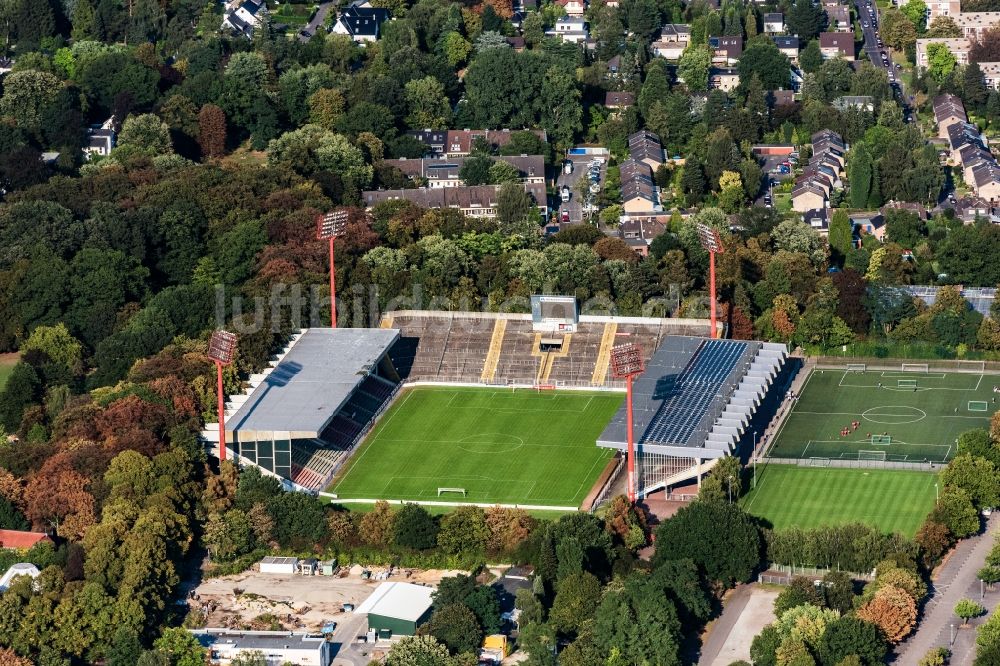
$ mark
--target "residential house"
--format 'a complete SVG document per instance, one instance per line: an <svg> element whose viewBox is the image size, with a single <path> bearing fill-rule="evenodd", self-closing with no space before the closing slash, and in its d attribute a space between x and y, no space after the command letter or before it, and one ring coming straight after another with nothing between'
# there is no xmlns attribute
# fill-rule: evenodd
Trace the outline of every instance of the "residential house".
<svg viewBox="0 0 1000 666"><path fill-rule="evenodd" d="M892 200L884 205L881 210L885 217L890 210L904 210L917 215L919 219L926 221L930 218L925 206L921 204L913 202L907 202Z"/></svg>
<svg viewBox="0 0 1000 666"><path fill-rule="evenodd" d="M886 226L885 219L881 213L877 212L865 212L848 214L851 222L853 235L859 243L863 235L869 235L874 237L881 242L885 242L886 238Z"/></svg>
<svg viewBox="0 0 1000 666"><path fill-rule="evenodd" d="M983 74L984 83L987 88L992 90L996 90L1000 89L1000 62L982 62L978 64Z"/></svg>
<svg viewBox="0 0 1000 666"><path fill-rule="evenodd" d="M247 38L252 38L254 31L261 21L263 16L268 10L265 0L230 0L224 10L222 29L233 31Z"/></svg>
<svg viewBox="0 0 1000 666"><path fill-rule="evenodd" d="M383 8L363 7L354 2L342 11L331 31L334 34L348 35L355 42L360 44L379 40L382 24L391 18L389 10Z"/></svg>
<svg viewBox="0 0 1000 666"><path fill-rule="evenodd" d="M554 4L562 6L568 16L582 17L585 11L586 7L584 0L554 0Z"/></svg>
<svg viewBox="0 0 1000 666"><path fill-rule="evenodd" d="M973 224L979 218L986 218L992 216L993 208L990 203L981 198L968 196L957 200L953 208L956 218L960 219L966 224Z"/></svg>
<svg viewBox="0 0 1000 666"><path fill-rule="evenodd" d="M52 539L46 533L27 531L0 529L0 549L13 550L26 550L42 542L52 543Z"/></svg>
<svg viewBox="0 0 1000 666"><path fill-rule="evenodd" d="M737 68L722 68L712 67L709 72L709 89L718 89L728 93L733 91L740 85L740 76Z"/></svg>
<svg viewBox="0 0 1000 666"><path fill-rule="evenodd" d="M927 22L929 26L931 21L939 16L949 16L954 17L961 12L961 7L960 0L925 0L927 11ZM906 2L899 2L900 6Z"/></svg>
<svg viewBox="0 0 1000 666"><path fill-rule="evenodd" d="M811 181L806 181L793 190L791 197L792 205L792 209L797 212L805 212L824 208L828 201L828 196L826 191L817 184Z"/></svg>
<svg viewBox="0 0 1000 666"><path fill-rule="evenodd" d="M735 65L738 61L743 49L743 39L742 35L728 35L724 36L709 36L709 45L713 52L713 64L718 65Z"/></svg>
<svg viewBox="0 0 1000 666"><path fill-rule="evenodd" d="M1000 21L1000 12L994 11L988 12L961 12L952 16L961 31L963 37L975 41L981 39L984 33L991 28L995 27Z"/></svg>
<svg viewBox="0 0 1000 666"><path fill-rule="evenodd" d="M803 222L817 231L823 236L828 235L829 227L829 210L825 208L819 208L806 211L803 214Z"/></svg>
<svg viewBox="0 0 1000 666"><path fill-rule="evenodd" d="M500 186L494 185L444 187L363 191L362 198L368 210L382 201L395 200L405 200L427 209L449 208L458 209L467 216L494 219L497 214L497 202ZM547 214L545 184L523 184L524 191L533 197L543 217Z"/></svg>
<svg viewBox="0 0 1000 666"><path fill-rule="evenodd" d="M466 186L459 174L467 157L456 158L447 158L387 159L382 162L384 166L397 168L410 179L420 179L430 188L455 187ZM496 160L508 163L517 168L522 183L545 184L544 158L540 156L519 155L521 156L496 156Z"/></svg>
<svg viewBox="0 0 1000 666"><path fill-rule="evenodd" d="M678 60L690 42L690 26L686 24L667 24L662 27L659 39L653 42L651 46L655 54L669 60Z"/></svg>
<svg viewBox="0 0 1000 666"><path fill-rule="evenodd" d="M966 183L971 185L979 198L983 199L993 204L1000 202L1000 167L995 160L981 162L972 169L972 173L973 177L972 181Z"/></svg>
<svg viewBox="0 0 1000 666"><path fill-rule="evenodd" d="M521 52L525 50L526 46L526 41L523 37L517 36L507 37L506 42L517 52Z"/></svg>
<svg viewBox="0 0 1000 666"><path fill-rule="evenodd" d="M623 110L632 107L635 103L635 97L634 93L628 92L606 92L604 106L610 109Z"/></svg>
<svg viewBox="0 0 1000 666"><path fill-rule="evenodd" d="M871 112L875 109L872 96L841 96L834 99L833 104L834 108L842 112L850 108L856 108Z"/></svg>
<svg viewBox="0 0 1000 666"><path fill-rule="evenodd" d="M664 161L664 154L659 137L654 133L646 130L642 130L630 136L628 140L630 157L633 161L644 163L652 170L657 169Z"/></svg>
<svg viewBox="0 0 1000 666"><path fill-rule="evenodd" d="M850 9L846 6L842 5L826 8L828 20L828 31L838 33L849 32L853 33L853 28L850 16Z"/></svg>
<svg viewBox="0 0 1000 666"><path fill-rule="evenodd" d="M774 13L765 13L763 19L764 32L768 34L776 34L784 32L784 18L783 13L779 12Z"/></svg>
<svg viewBox="0 0 1000 666"><path fill-rule="evenodd" d="M849 61L855 60L854 39L853 32L824 32L819 35L821 55L825 59L840 57Z"/></svg>
<svg viewBox="0 0 1000 666"><path fill-rule="evenodd" d="M971 42L968 38L962 37L957 38L924 38L916 40L916 65L923 68L927 68L928 64L927 47L931 44L936 43L945 45L948 49L955 57L958 64L963 66L969 64L969 53L971 49Z"/></svg>
<svg viewBox="0 0 1000 666"><path fill-rule="evenodd" d="M622 63L622 57L619 55L615 55L607 61L608 74L612 77L617 77L621 71Z"/></svg>
<svg viewBox="0 0 1000 666"><path fill-rule="evenodd" d="M550 36L557 36L563 41L574 43L585 43L589 38L589 34L585 20L581 16L565 15L558 19L552 29L545 32Z"/></svg>
<svg viewBox="0 0 1000 666"><path fill-rule="evenodd" d="M828 129L815 132L810 138L813 149L813 156L815 157L825 152L834 151L841 155L845 154L847 148L841 136L837 133Z"/></svg>
<svg viewBox="0 0 1000 666"><path fill-rule="evenodd" d="M666 232L666 226L663 222L651 218L639 217L637 218L626 218L619 225L618 229L619 237L627 243L640 257L648 257L649 247L654 239Z"/></svg>
<svg viewBox="0 0 1000 666"><path fill-rule="evenodd" d="M968 123L968 117L962 100L956 96L951 94L945 94L937 96L933 100L933 109L936 123L938 126L938 137L944 139L948 139L948 131L951 125L958 123Z"/></svg>
<svg viewBox="0 0 1000 666"><path fill-rule="evenodd" d="M639 214L656 212L660 209L657 191L653 177L653 172L648 163L629 158L620 163L620 174L623 203L623 209L626 214L635 213Z"/></svg>
<svg viewBox="0 0 1000 666"><path fill-rule="evenodd" d="M116 136L112 130L98 127L89 129L87 135L87 143L83 146L82 151L86 159L92 159L95 157L108 157L114 147Z"/></svg>
<svg viewBox="0 0 1000 666"><path fill-rule="evenodd" d="M794 63L798 63L798 56L800 49L800 39L796 36L779 36L775 35L772 39L779 51L787 57Z"/></svg>
<svg viewBox="0 0 1000 666"><path fill-rule="evenodd" d="M473 143L478 139L482 139L493 149L501 148L510 142L514 133L520 131L530 131L543 141L547 141L547 136L544 130L537 129L529 130L476 130L464 129L462 130L443 130L439 131L425 130L408 131L407 135L412 136L429 146L431 155L442 155L448 157L462 157L471 154Z"/></svg>
<svg viewBox="0 0 1000 666"><path fill-rule="evenodd" d="M954 123L949 126L947 132L948 147L950 152L950 159L952 164L963 164L961 151L967 147L980 147L989 152L976 125L969 123ZM966 159L973 155L967 152Z"/></svg>
<svg viewBox="0 0 1000 666"><path fill-rule="evenodd" d="M774 91L768 91L767 96L768 105L773 109L779 106L786 105L791 105L795 103L794 92L790 90L778 90Z"/></svg>
<svg viewBox="0 0 1000 666"><path fill-rule="evenodd" d="M266 664L296 663L302 666L329 666L334 656L334 643L328 641L323 634L311 634L282 631L247 631L218 628L189 630L206 650L211 664L226 664L241 656L249 657L256 654L264 654Z"/></svg>

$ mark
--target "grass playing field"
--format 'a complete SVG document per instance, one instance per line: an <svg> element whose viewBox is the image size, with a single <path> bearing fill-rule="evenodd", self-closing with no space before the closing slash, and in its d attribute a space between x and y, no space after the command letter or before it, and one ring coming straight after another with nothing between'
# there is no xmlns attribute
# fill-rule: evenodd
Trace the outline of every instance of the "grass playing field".
<svg viewBox="0 0 1000 666"><path fill-rule="evenodd" d="M797 458L876 459L912 462L945 462L955 455L955 443L958 435L969 429L988 426L990 416L1000 405L994 401L993 385L1000 385L1000 376L962 373L882 371L848 372L843 370L815 369L809 376L791 413L778 433L768 455L772 457ZM870 436L888 434L891 443L872 443ZM851 429L845 437L841 432L844 427ZM852 425L853 420L860 423L855 430Z"/></svg>
<svg viewBox="0 0 1000 666"><path fill-rule="evenodd" d="M546 506L579 506L613 452L596 447L595 441L622 402L622 395L607 393L513 391L483 388L417 387L400 396L328 489L342 499L356 498L513 503ZM438 488L464 488L467 494L447 493L438 496Z"/></svg>
<svg viewBox="0 0 1000 666"><path fill-rule="evenodd" d="M858 522L874 525L886 532L896 532L912 537L934 504L937 475L924 472L910 471L799 467L772 463L758 466L756 489L752 489L742 500L743 507L751 514L768 520L777 528L796 526L803 528Z"/></svg>

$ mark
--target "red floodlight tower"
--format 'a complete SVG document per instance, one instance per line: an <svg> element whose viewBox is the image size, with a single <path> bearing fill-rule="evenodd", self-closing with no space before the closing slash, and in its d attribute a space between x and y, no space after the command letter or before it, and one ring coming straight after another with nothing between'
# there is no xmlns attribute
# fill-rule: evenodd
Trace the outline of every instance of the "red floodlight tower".
<svg viewBox="0 0 1000 666"><path fill-rule="evenodd" d="M330 286L331 328L337 328L336 310L334 243L335 239L343 235L348 221L348 210L341 209L317 216L317 239L329 241Z"/></svg>
<svg viewBox="0 0 1000 666"><path fill-rule="evenodd" d="M217 370L218 425L219 429L219 461L226 460L226 449L223 384L222 368L233 361L237 339L236 334L223 330L215 330L211 337L208 350L208 357L215 362Z"/></svg>
<svg viewBox="0 0 1000 666"><path fill-rule="evenodd" d="M611 351L611 363L612 373L615 378L626 378L627 397L626 402L627 434L627 487L628 500L632 505L636 502L635 448L633 428L633 410L632 391L633 379L644 371L644 363L641 347L633 342L614 346Z"/></svg>
<svg viewBox="0 0 1000 666"><path fill-rule="evenodd" d="M709 252L710 262L709 270L710 310L711 331L710 338L717 338L717 307L715 265L715 256L724 252L724 248L719 231L700 222L696 227L703 248Z"/></svg>

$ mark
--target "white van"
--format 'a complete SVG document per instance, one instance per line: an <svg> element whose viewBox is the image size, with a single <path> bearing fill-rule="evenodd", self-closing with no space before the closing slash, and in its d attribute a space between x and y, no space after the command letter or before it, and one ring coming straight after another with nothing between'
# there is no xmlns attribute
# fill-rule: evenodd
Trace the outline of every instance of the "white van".
<svg viewBox="0 0 1000 666"><path fill-rule="evenodd" d="M563 170L564 174L571 174L573 171L573 162L567 159L564 163Z"/></svg>
<svg viewBox="0 0 1000 666"><path fill-rule="evenodd" d="M564 202L568 202L570 199L570 190L567 186L563 186L560 193L561 199Z"/></svg>

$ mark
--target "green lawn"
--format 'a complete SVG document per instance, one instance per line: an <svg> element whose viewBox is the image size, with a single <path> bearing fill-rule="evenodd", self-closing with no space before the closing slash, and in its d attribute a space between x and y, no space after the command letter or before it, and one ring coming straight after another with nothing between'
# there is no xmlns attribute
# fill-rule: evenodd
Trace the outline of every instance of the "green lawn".
<svg viewBox="0 0 1000 666"><path fill-rule="evenodd" d="M2 389L17 362L17 355L5 355L0 358L0 389Z"/></svg>
<svg viewBox="0 0 1000 666"><path fill-rule="evenodd" d="M878 459L882 457L890 461L923 462L944 462L954 457L956 439L964 431L979 427L988 427L990 415L1000 406L994 402L993 385L1000 385L1000 376L961 373L884 371L848 372L844 370L812 370L791 414L782 426L768 454L772 457L797 458ZM873 444L869 436L889 433L891 444ZM916 391L899 383L916 380ZM847 436L840 435L843 427L852 428ZM853 421L861 422L855 431L851 425ZM981 401L986 404L970 405L970 401ZM986 410L973 411L970 406Z"/></svg>
<svg viewBox="0 0 1000 666"><path fill-rule="evenodd" d="M441 501L513 503L546 506L577 506L582 502L613 452L596 447L595 441L622 402L622 395L607 393L517 391L483 388L420 387L407 390L387 413L327 490L342 499L358 498L438 501L438 487L465 488L466 496L450 492L440 497Z"/></svg>
<svg viewBox="0 0 1000 666"><path fill-rule="evenodd" d="M758 466L756 489L752 489L742 500L742 505L749 513L767 520L776 528L797 527L806 528L855 522L862 522L876 526L886 532L898 532L911 538L934 505L936 474L908 471L802 467L787 465L767 464Z"/></svg>

